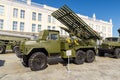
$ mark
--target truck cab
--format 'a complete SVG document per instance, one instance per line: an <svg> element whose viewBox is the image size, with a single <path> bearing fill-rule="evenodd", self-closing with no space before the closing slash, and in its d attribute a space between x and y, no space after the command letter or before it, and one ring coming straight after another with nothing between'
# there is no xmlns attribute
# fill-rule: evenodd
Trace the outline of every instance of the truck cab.
<svg viewBox="0 0 120 80"><path fill-rule="evenodd" d="M27 55L31 55L31 53L33 53L35 51L43 50L44 51L48 53L46 53L48 57L49 56L53 54L51 53L60 53L60 49L61 51L60 46L60 42L59 31L51 30L44 30L40 32L38 37L37 40L33 40L27 41L22 42L20 47L21 53L22 54Z"/></svg>
<svg viewBox="0 0 120 80"><path fill-rule="evenodd" d="M41 40L40 38L38 41L41 46L38 47L40 48L41 47L46 49L48 53L51 53L47 55L51 56L50 55L50 54L55 53L60 53L60 49L61 51L60 46L60 40L59 31L51 30L45 30L43 31L44 35L43 33ZM39 37L40 37L40 36L39 35ZM51 46L52 46L52 47L51 48Z"/></svg>
<svg viewBox="0 0 120 80"><path fill-rule="evenodd" d="M100 56L104 56L105 53L107 53L111 55L113 56L111 57L120 58L120 28L118 29L119 37L111 37L105 38L105 39L102 44L101 44L99 49L98 50L98 55Z"/></svg>
<svg viewBox="0 0 120 80"><path fill-rule="evenodd" d="M105 38L105 39L101 45L100 44L99 53L98 52L99 56L104 56L105 53L111 54L113 56L117 58L120 58L120 54L119 56L120 53L120 38L118 37L107 37L109 38ZM115 53L118 52L119 52L119 53Z"/></svg>

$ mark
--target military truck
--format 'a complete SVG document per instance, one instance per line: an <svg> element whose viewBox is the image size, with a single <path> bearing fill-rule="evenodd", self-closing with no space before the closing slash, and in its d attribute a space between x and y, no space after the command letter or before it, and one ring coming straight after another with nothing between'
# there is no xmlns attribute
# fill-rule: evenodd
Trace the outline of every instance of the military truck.
<svg viewBox="0 0 120 80"><path fill-rule="evenodd" d="M105 39L100 46L98 52L99 57L100 56L104 56L106 52L107 53L110 54L111 57L120 58L120 29L118 29L119 35L119 37L109 37L105 38Z"/></svg>
<svg viewBox="0 0 120 80"><path fill-rule="evenodd" d="M18 33L19 32L15 33L6 31L0 31L0 54L4 54L6 52L6 48L9 49L11 48L13 51L14 53L16 47L17 48L19 46L20 42L24 40L28 40L32 38L32 36L30 35L26 35Z"/></svg>
<svg viewBox="0 0 120 80"><path fill-rule="evenodd" d="M98 39L101 39L100 35L97 33L88 25L77 15L67 6L65 5L59 9L51 14L53 15L51 16L55 17L55 18L66 26L66 31L68 31L69 35L69 37L68 38L64 37L60 37L59 32L60 31L52 30L44 30L39 33L39 36L37 40L35 41L31 40L29 41L25 41L20 44L20 48L17 54L19 58L22 58L22 62L24 66L28 66L33 71L41 70L46 68L47 64L48 57L53 57L57 55L61 56L61 57L64 61L68 61L68 55L70 58L70 60L72 60L77 64L83 64L84 62L91 63L95 60L96 51L96 47L95 47L97 38Z"/></svg>

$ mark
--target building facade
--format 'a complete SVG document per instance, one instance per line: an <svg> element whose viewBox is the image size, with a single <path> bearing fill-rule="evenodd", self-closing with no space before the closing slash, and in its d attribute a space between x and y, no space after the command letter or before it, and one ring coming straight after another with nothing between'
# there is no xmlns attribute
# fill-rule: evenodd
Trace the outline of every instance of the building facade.
<svg viewBox="0 0 120 80"><path fill-rule="evenodd" d="M23 32L36 33L40 32L42 30L46 29L55 30L59 30L61 35L65 35L67 34L64 30L60 29L59 25L60 26L65 26L62 24L54 18L50 14L56 10L58 9L56 8L55 8L45 5L43 5L31 2L31 0L0 0L0 30L13 31ZM99 32L101 36L105 37L112 36L112 20L108 21L110 22L99 20L96 19L95 14L93 16L93 18L92 18L78 14L78 16L79 16L89 25L96 31Z"/></svg>

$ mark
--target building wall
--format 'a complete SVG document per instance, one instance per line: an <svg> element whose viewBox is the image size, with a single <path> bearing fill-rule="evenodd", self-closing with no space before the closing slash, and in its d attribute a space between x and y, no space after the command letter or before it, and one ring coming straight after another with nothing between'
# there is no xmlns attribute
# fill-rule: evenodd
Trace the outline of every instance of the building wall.
<svg viewBox="0 0 120 80"><path fill-rule="evenodd" d="M48 22L48 15L49 15L54 11L58 9L56 8L55 8L48 6L34 3L30 3L30 1L28 4L25 2L19 0L15 1L17 0L0 0L0 6L4 6L4 10L3 15L0 15L0 20L1 20L5 21L3 23L3 28L1 29L0 30L4 30L13 31L30 32L36 33L39 32L38 29L38 25L41 25L41 30L48 29L48 27L49 25L51 30L52 29L59 30L61 35L66 35L67 33L63 30L61 30L59 26L63 26L63 25L51 16L51 22ZM99 32L101 36L105 37L112 36L112 22L108 22L100 20L97 20L94 14L93 18L89 18L89 17L78 14L78 16L79 16L89 25L96 31ZM13 15L14 9L18 9L17 17L14 17ZM24 23L24 31L20 30L20 24L21 22ZM35 12L36 14L36 20L32 20L32 13ZM19 17L21 16L21 10L25 11L25 15L24 18ZM13 21L17 22L17 29L15 26L15 30L13 28ZM41 21L38 21L38 15L39 13L42 14ZM36 26L34 30L32 30L32 24L36 24L34 25ZM1 9L0 12L1 14Z"/></svg>

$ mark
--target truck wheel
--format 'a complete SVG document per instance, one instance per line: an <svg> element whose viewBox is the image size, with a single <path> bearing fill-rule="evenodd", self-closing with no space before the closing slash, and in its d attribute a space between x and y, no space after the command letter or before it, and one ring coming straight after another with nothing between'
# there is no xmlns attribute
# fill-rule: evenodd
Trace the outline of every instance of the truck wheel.
<svg viewBox="0 0 120 80"><path fill-rule="evenodd" d="M0 46L0 54L4 54L5 52L5 47L4 46Z"/></svg>
<svg viewBox="0 0 120 80"><path fill-rule="evenodd" d="M104 55L105 53L100 50L98 52L98 56L104 57Z"/></svg>
<svg viewBox="0 0 120 80"><path fill-rule="evenodd" d="M114 56L115 54L115 58L118 58L116 59L120 58L120 48L116 48L118 49L115 49Z"/></svg>
<svg viewBox="0 0 120 80"><path fill-rule="evenodd" d="M22 66L29 67L28 63L28 59L27 56L24 55L22 58L23 60L22 64L24 65Z"/></svg>
<svg viewBox="0 0 120 80"><path fill-rule="evenodd" d="M14 49L14 51L16 55L18 58L22 58L23 56L20 51L20 50L19 46L15 46Z"/></svg>
<svg viewBox="0 0 120 80"><path fill-rule="evenodd" d="M75 56L74 62L77 64L83 64L85 60L85 52L81 50L78 50L76 53L76 58Z"/></svg>
<svg viewBox="0 0 120 80"><path fill-rule="evenodd" d="M15 45L17 46L12 46L12 52L16 53L14 52L19 51L19 46Z"/></svg>
<svg viewBox="0 0 120 80"><path fill-rule="evenodd" d="M89 63L93 62L95 59L95 55L94 51L90 50L89 49L86 53L86 57L85 61Z"/></svg>
<svg viewBox="0 0 120 80"><path fill-rule="evenodd" d="M15 53L15 47L17 46L13 46L12 48L12 52Z"/></svg>
<svg viewBox="0 0 120 80"><path fill-rule="evenodd" d="M45 54L41 52L35 52L37 53L33 53L30 57L29 60L28 64L29 62L29 66L33 72L34 71L45 69L47 65L47 58Z"/></svg>

